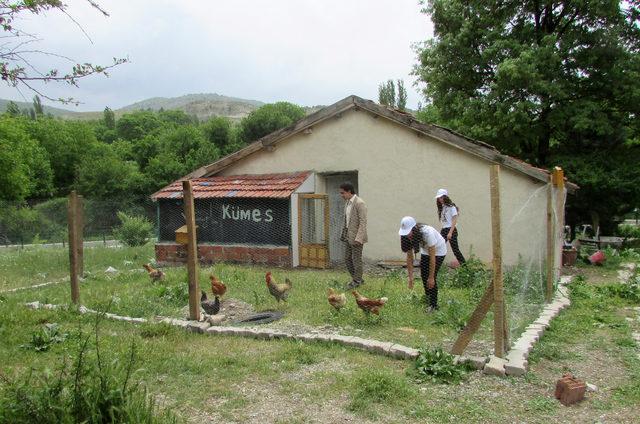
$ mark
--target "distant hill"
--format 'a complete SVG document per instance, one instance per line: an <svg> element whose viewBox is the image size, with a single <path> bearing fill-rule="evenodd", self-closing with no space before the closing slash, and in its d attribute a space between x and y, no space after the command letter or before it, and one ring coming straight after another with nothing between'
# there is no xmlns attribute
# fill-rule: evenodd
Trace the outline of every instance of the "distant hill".
<svg viewBox="0 0 640 424"><path fill-rule="evenodd" d="M182 110L188 114L197 116L201 120L205 120L215 116L223 116L235 120L240 120L264 104L263 102L224 96L223 95L202 93L204 94L190 94L178 97L170 98L157 97L148 99L114 110L116 117L135 110ZM87 112L78 112L56 107L44 106L44 112L65 119L101 119L103 111ZM32 102L14 102L22 109L32 109ZM9 100L0 99L0 111L4 111Z"/></svg>
<svg viewBox="0 0 640 424"><path fill-rule="evenodd" d="M259 101L242 99L215 94L204 94L190 94L178 97L170 98L159 97L147 99L124 107L118 110L122 112L136 110L143 110L147 109L156 110L182 110L191 115L195 115L202 120L207 119L213 116L224 116L236 120L240 120L256 109L265 104Z"/></svg>

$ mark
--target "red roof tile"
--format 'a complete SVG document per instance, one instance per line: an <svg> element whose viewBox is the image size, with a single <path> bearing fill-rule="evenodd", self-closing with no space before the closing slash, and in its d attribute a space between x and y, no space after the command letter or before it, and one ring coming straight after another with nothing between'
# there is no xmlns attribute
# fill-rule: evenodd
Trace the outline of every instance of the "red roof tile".
<svg viewBox="0 0 640 424"><path fill-rule="evenodd" d="M309 170L303 172L271 174L225 176L191 179L195 199L208 198L288 198L303 183L310 174ZM177 181L150 196L153 200L182 198L182 181Z"/></svg>

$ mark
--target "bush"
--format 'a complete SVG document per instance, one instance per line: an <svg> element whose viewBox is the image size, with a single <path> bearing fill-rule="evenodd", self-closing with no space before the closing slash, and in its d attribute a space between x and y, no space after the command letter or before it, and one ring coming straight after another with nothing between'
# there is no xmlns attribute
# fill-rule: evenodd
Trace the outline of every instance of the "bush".
<svg viewBox="0 0 640 424"><path fill-rule="evenodd" d="M458 383L464 378L468 370L468 366L464 364L458 364L454 362L454 357L440 348L434 349L420 349L418 358L415 363L415 374L418 379L424 381L429 381L439 383Z"/></svg>
<svg viewBox="0 0 640 424"><path fill-rule="evenodd" d="M114 237L119 241L128 246L141 246L147 243L151 235L153 224L142 216L130 216L122 212L118 212L117 215L121 222L121 225L114 230Z"/></svg>
<svg viewBox="0 0 640 424"><path fill-rule="evenodd" d="M485 288L489 281L491 273L477 257L472 256L466 260L465 264L459 267L454 271L452 276L448 283L451 287L462 288L468 288L480 286Z"/></svg>

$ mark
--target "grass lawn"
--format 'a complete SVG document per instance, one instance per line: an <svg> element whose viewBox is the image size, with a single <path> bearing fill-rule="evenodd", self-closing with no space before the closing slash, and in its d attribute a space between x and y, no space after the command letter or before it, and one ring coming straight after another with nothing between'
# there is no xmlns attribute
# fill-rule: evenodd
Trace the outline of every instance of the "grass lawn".
<svg viewBox="0 0 640 424"><path fill-rule="evenodd" d="M411 375L412 362L399 361L332 344L306 344L286 340L268 341L191 334L165 325L135 325L119 322L102 321L99 328L101 354L108 358L125 358L134 343L138 359L135 375L161 403L189 422L434 422L621 422L633 422L640 399L640 353L630 334L640 331L640 314L631 307L639 306L607 287L608 283L589 284L591 268L580 268L585 278L572 286L572 305L555 320L531 354L531 371L523 378L492 378L473 371L459 386L417 382ZM334 313L325 300L326 287L347 282L346 272L272 269L277 280L289 277L295 285L287 305L277 305L264 286L264 268L221 264L202 270L201 287L208 288L207 274L214 271L229 287L226 297L235 298L253 304L257 310L281 309L287 318L271 325L333 326L342 333L393 341L416 347L443 345L447 349L456 336L460 318L471 312L483 289L453 287L454 272L440 279L442 310L437 314L426 316L418 296L408 291L400 273L369 277L361 292L370 297L386 296L390 299L379 317L365 317L352 300L342 313ZM55 370L65 357L68 363L75 357L80 334L92 334L95 318L64 310L27 310L21 303L32 300L60 304L69 302L68 283L0 295L0 374L13 378L29 371ZM99 309L110 305L110 312L138 317L179 316L185 304L184 291L186 271L180 268L168 269L166 282L153 285L138 267L152 257L151 246L139 248L98 248L85 250L85 269L91 273L81 287L82 304ZM62 249L0 251L0 290L45 282L65 275L67 255ZM599 387L586 401L566 410L553 399L554 383L567 369ZM41 352L23 347L45 323L58 323L66 339ZM491 347L491 316L487 317L471 348L485 355ZM510 317L529 316L512 303L523 297L513 292ZM103 272L110 265L121 272L111 277ZM402 331L408 327L417 332Z"/></svg>

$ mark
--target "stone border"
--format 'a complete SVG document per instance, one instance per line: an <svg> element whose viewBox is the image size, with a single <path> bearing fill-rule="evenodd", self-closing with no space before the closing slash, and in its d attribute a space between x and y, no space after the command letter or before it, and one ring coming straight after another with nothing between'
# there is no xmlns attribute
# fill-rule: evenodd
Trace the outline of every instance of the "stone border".
<svg viewBox="0 0 640 424"><path fill-rule="evenodd" d="M62 283L70 281L68 277L66 277L62 278L62 279L44 283L38 284L31 286L26 286L0 291L0 294L11 293L12 293L24 290L38 288Z"/></svg>
<svg viewBox="0 0 640 424"><path fill-rule="evenodd" d="M404 360L415 360L419 354L418 350L404 345L352 336L347 336L336 334L326 334L310 333L294 334L271 328L267 328L220 326L212 326L208 321L194 321L170 318L160 318L156 320L148 320L144 318L136 318L107 313L105 317L115 320L136 323L151 323L156 324L163 323L182 328L187 331L203 334L214 335L225 335L236 336L267 340L278 339L286 339L307 342L327 342L340 344L344 346L357 348L372 353ZM455 356L455 363L467 362L477 369L485 368L486 358L480 357ZM65 306L49 304L43 304L37 301L25 304L30 309L61 309ZM82 314L97 314L99 312L79 305L78 312Z"/></svg>
<svg viewBox="0 0 640 424"><path fill-rule="evenodd" d="M540 338L549 326L551 322L562 310L570 305L569 295L567 286L572 280L574 276L563 276L560 280L556 293L551 303L546 304L542 312L535 322L529 325L521 336L513 344L505 358L499 358L493 354L484 368L484 374L502 376L508 375L513 376L521 376L526 373L528 366L528 357L534 345Z"/></svg>

